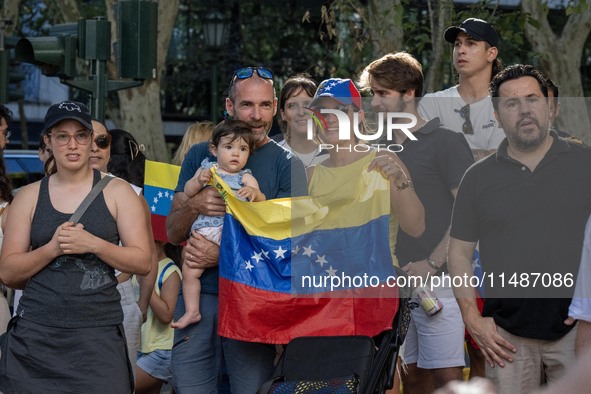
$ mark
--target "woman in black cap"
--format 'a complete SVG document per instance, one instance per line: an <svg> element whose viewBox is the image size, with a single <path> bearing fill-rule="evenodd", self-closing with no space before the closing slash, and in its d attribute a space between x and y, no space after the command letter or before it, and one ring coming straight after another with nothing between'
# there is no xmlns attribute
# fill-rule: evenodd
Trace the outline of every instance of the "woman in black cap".
<svg viewBox="0 0 591 394"><path fill-rule="evenodd" d="M136 195L127 183L115 178L99 193L79 220L72 222L71 217L91 190L106 175L90 168L89 157L93 135L90 116L85 106L74 102L63 102L50 106L45 119L45 142L52 149L55 162L50 175L21 189L11 207L13 214L9 216L0 264L0 279L11 287L26 287L8 332L1 340L0 389L4 392L18 392L129 393L133 391L133 377L127 354L122 323L122 313L113 269L145 275L150 269L151 238L143 209Z"/></svg>

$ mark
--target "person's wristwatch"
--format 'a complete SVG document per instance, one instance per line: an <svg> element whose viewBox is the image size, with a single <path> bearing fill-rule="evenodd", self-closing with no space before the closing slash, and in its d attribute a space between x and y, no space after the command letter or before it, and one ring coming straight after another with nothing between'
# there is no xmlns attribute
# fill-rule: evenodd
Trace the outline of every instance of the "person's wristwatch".
<svg viewBox="0 0 591 394"><path fill-rule="evenodd" d="M427 260L428 265L435 270L438 271L440 270L440 267L433 261L431 257L428 257Z"/></svg>
<svg viewBox="0 0 591 394"><path fill-rule="evenodd" d="M407 180L399 185L394 182L393 183L394 186L397 191L401 191L406 189L410 187L412 190L413 188L412 182L408 179Z"/></svg>

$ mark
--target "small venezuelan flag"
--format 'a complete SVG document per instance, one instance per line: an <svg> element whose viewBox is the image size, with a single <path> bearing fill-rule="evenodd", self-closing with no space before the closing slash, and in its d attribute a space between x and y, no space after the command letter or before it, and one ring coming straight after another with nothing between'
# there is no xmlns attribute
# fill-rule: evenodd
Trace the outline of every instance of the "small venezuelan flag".
<svg viewBox="0 0 591 394"><path fill-rule="evenodd" d="M155 240L164 241L168 241L166 230L166 218L170 210L181 167L165 163L146 160L145 167L144 196L150 208L153 233Z"/></svg>

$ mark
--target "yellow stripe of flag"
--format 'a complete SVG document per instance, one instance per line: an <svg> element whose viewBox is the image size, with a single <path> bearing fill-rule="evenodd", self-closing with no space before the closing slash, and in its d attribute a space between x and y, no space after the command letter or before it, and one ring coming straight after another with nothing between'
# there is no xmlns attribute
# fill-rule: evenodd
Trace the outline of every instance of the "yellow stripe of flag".
<svg viewBox="0 0 591 394"><path fill-rule="evenodd" d="M348 199L336 200L334 195L315 198L305 197L274 199L261 202L247 202L239 200L225 182L213 171L213 182L226 202L227 206L227 212L235 217L242 225L248 234L278 240L295 237L317 230L329 230L337 228L345 228L361 226L373 220L390 213L390 198L388 181L376 172L366 172L363 176L368 178L363 182L367 186L354 200Z"/></svg>
<svg viewBox="0 0 591 394"><path fill-rule="evenodd" d="M145 178L144 182L146 185L173 190L176 189L181 167L174 165L155 161L145 160Z"/></svg>

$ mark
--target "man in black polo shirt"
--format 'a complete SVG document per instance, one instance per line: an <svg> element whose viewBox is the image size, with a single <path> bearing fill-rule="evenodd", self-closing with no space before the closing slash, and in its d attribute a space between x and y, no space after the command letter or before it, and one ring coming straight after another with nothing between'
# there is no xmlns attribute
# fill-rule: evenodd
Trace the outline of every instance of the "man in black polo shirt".
<svg viewBox="0 0 591 394"><path fill-rule="evenodd" d="M496 383L500 393L529 392L544 382L556 379L574 359L574 342L576 330L567 318L570 299L581 254L585 224L591 210L591 149L562 139L550 128L551 110L544 76L532 66L513 65L500 72L490 83L496 117L507 135L495 154L479 162L468 170L461 183L454 206L449 251L450 273L454 276L470 276L472 252L478 241L487 286L485 306L481 317L476 306L473 288L466 286L453 287L466 326L479 345L487 362L486 375Z"/></svg>
<svg viewBox="0 0 591 394"><path fill-rule="evenodd" d="M396 254L399 264L407 274L425 279L429 276L439 275L447 260L447 248L452 209L455 195L461 179L466 169L475 162L469 146L463 135L442 126L438 117L427 122L419 114L417 108L418 97L422 95L423 81L422 67L419 62L408 53L400 52L386 55L367 66L361 76L360 85L373 93L372 106L376 112L401 112L414 115L418 122L410 130L418 140L412 140L398 129L394 132L395 143L404 147L398 154L408 169L413 180L415 190L425 209L426 228L422 236L416 238L399 229L396 244ZM458 305L449 284L435 287L433 291L443 304L443 310L430 317L417 303L412 311L412 318L406 338L403 359L407 366L402 375L405 393L428 393L452 380L461 380L464 363L464 329ZM389 146L393 141L383 141Z"/></svg>

